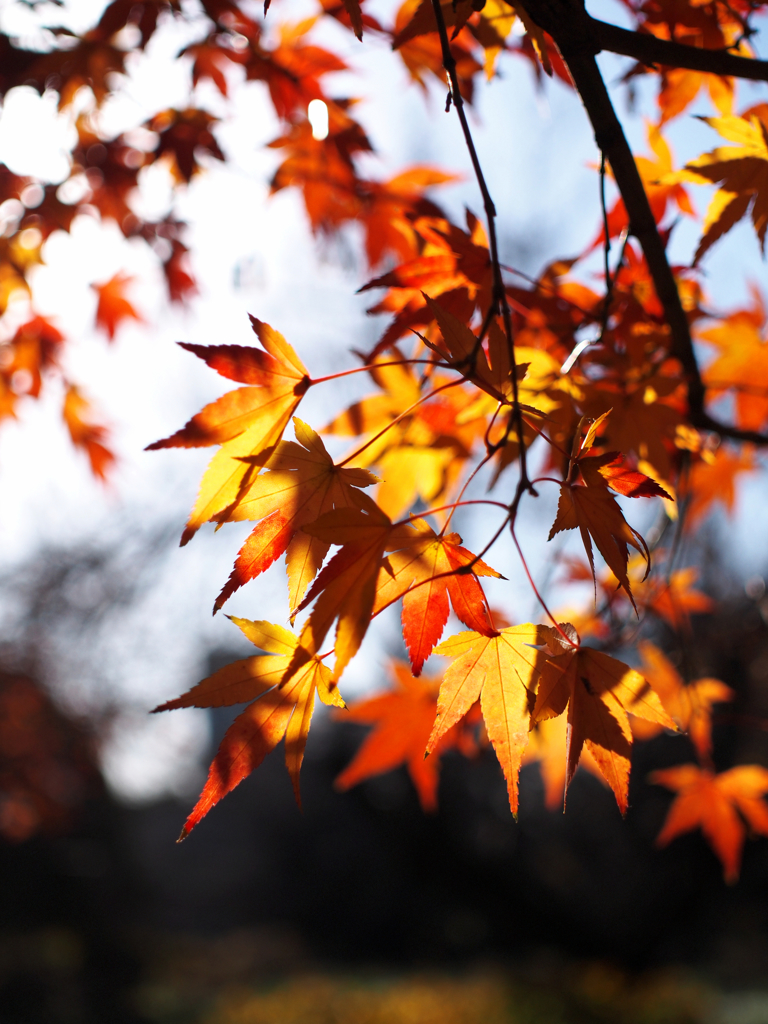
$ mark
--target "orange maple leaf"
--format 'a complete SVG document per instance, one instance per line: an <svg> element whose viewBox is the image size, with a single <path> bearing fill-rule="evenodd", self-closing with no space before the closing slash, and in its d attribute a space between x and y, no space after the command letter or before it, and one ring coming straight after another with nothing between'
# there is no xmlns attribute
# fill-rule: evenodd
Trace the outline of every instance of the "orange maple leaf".
<svg viewBox="0 0 768 1024"><path fill-rule="evenodd" d="M395 661L389 666L395 687L393 691L357 702L337 717L341 720L376 726L365 739L352 761L335 780L336 787L345 791L368 778L391 770L404 763L417 791L422 808L433 813L437 807L437 793L441 754L455 746L460 746L463 752L469 752L473 745L468 739L468 734L455 727L442 737L430 757L424 756L435 718L440 677L423 677L416 679L404 664Z"/></svg>
<svg viewBox="0 0 768 1024"><path fill-rule="evenodd" d="M98 300L95 320L98 327L105 331L109 339L113 340L117 330L123 321L132 319L138 322L143 322L143 318L125 296L125 292L129 285L133 282L134 278L120 272L103 284L91 284L92 289L98 294Z"/></svg>
<svg viewBox="0 0 768 1024"><path fill-rule="evenodd" d="M81 448L87 455L94 475L104 480L115 461L115 456L106 443L109 437L109 430L104 426L93 421L91 404L83 397L76 385L69 384L65 394L62 415L74 446Z"/></svg>
<svg viewBox="0 0 768 1024"><path fill-rule="evenodd" d="M414 17L421 10L425 12L424 18L429 19L429 6L425 0L404 0L396 16L392 45L399 53L413 80L426 91L425 74L432 74L444 83L441 45L433 15L432 29L423 34L419 32L413 37L400 39ZM451 51L455 61L461 94L467 102L471 102L473 94L473 75L483 68L473 57L470 50L471 42L466 28L460 28L459 33L452 33ZM451 10L451 4L446 4L444 8L452 24L456 23L456 9ZM464 10L471 9L467 0L463 0L461 5Z"/></svg>
<svg viewBox="0 0 768 1024"><path fill-rule="evenodd" d="M559 625L572 642L570 646L558 631L550 627L540 627L551 656L547 661L547 671L542 673L531 718L532 724L561 715L568 708L568 735L565 778L566 790L573 777L584 745L589 749L601 773L613 791L622 814L626 813L632 737L627 712L671 729L677 728L647 680L634 669L602 652L578 645L578 636L568 623Z"/></svg>
<svg viewBox="0 0 768 1024"><path fill-rule="evenodd" d="M359 504L356 488L366 487L376 482L376 477L364 469L336 467L319 435L295 416L293 422L298 443L281 440L267 463L265 470L250 483L235 507L220 517L220 521L261 520L239 552L232 574L213 605L215 613L238 588L261 573L287 550L287 568L291 611L297 608L309 584L317 573L328 551L328 543L301 531L302 527L335 508L356 508Z"/></svg>
<svg viewBox="0 0 768 1024"><path fill-rule="evenodd" d="M693 585L698 577L698 570L694 567L689 567L672 572L668 580L661 578L650 578L642 587L638 596L639 603L666 621L675 629L690 628L690 615L711 612L715 606L715 602L700 590L695 589ZM630 561L630 575L633 566Z"/></svg>
<svg viewBox="0 0 768 1024"><path fill-rule="evenodd" d="M523 754L528 737L530 716L536 686L540 676L548 671L546 655L536 648L547 643L548 634L545 627L526 624L503 629L496 636L490 637L474 632L459 633L440 644L434 653L455 659L444 674L439 693L435 723L427 747L428 752L435 750L441 738L465 716L479 699L485 726L505 776L512 811L516 816L518 807L518 777Z"/></svg>
<svg viewBox="0 0 768 1024"><path fill-rule="evenodd" d="M731 514L735 507L737 492L736 484L738 479L742 474L755 472L759 467L755 460L752 447L744 444L738 448L722 443L710 458L697 460L690 471L684 496L688 501L686 509L686 517L689 527L700 521L711 509L714 504L720 504L724 506L727 513Z"/></svg>
<svg viewBox="0 0 768 1024"><path fill-rule="evenodd" d="M762 798L768 790L768 770L758 765L740 765L718 775L690 763L677 767L654 772L649 777L650 781L675 791L678 795L671 806L666 821L656 841L658 846L665 846L675 837L699 827L723 865L725 881L731 885L738 879L746 830L745 821L753 833L768 836L768 806Z"/></svg>
<svg viewBox="0 0 768 1024"><path fill-rule="evenodd" d="M359 648L369 626L375 602L377 581L382 567L385 551L408 547L419 535L410 524L393 524L371 498L361 491L358 508L338 508L302 528L306 533L328 544L339 544L341 548L324 567L296 611L301 611L313 602L314 606L302 629L302 643L307 650L318 651L333 622L338 618L335 640L336 659L333 677L338 679L349 661Z"/></svg>
<svg viewBox="0 0 768 1024"><path fill-rule="evenodd" d="M420 536L411 540L406 550L391 553L379 575L373 616L403 597L402 622L404 639L408 650L414 676L419 676L426 660L439 640L448 618L449 600L457 616L466 626L485 636L497 635L478 576L490 576L501 578L500 574L461 545L461 537L457 534L438 535L421 519L413 518L411 524Z"/></svg>
<svg viewBox="0 0 768 1024"><path fill-rule="evenodd" d="M617 502L608 491L609 487L629 497L669 497L666 491L644 474L625 469L619 452L611 452L601 456L585 456L595 442L597 430L610 413L605 413L591 424L584 439L579 446L577 433L577 455L572 459L569 479L562 483L556 519L549 533L549 541L562 530L579 529L596 585L592 540L636 609L627 570L628 562L628 544L633 547L646 559L647 573L650 569L650 553L642 536L627 523ZM581 473L584 484L569 482L577 472Z"/></svg>
<svg viewBox="0 0 768 1024"><path fill-rule="evenodd" d="M178 432L148 446L147 450L176 447L222 446L213 458L202 479L198 498L181 539L182 545L186 544L203 523L218 518L226 518L235 508L251 480L268 460L302 398L311 384L304 365L282 335L263 322L251 317L253 328L265 350L234 345L212 346L182 345L224 376L251 385L227 393L197 414Z"/></svg>
<svg viewBox="0 0 768 1024"><path fill-rule="evenodd" d="M259 648L270 653L233 662L200 682L185 694L156 708L156 712L186 707L221 707L252 701L227 730L211 766L206 784L181 833L180 840L184 839L213 806L233 789L257 767L268 753L285 737L285 759L297 801L300 806L299 775L313 710L315 692L325 704L343 707L344 703L331 678L330 671L310 652L302 649L297 637L283 627L267 622L233 618L246 637Z"/></svg>
<svg viewBox="0 0 768 1024"><path fill-rule="evenodd" d="M766 310L763 298L753 285L751 307L734 312L712 327L697 332L697 336L718 349L718 355L706 368L702 376L708 391L716 399L729 392L733 393L737 425L743 429L760 431L768 420L768 343L765 338Z"/></svg>
<svg viewBox="0 0 768 1024"><path fill-rule="evenodd" d="M720 680L705 677L686 684L667 657L650 641L641 641L638 645L643 665L643 673L658 695L665 709L681 730L688 733L700 760L706 762L710 760L712 749L712 738L711 708L713 704L731 701L735 696L733 690ZM643 723L640 738L647 738L660 730L649 723Z"/></svg>

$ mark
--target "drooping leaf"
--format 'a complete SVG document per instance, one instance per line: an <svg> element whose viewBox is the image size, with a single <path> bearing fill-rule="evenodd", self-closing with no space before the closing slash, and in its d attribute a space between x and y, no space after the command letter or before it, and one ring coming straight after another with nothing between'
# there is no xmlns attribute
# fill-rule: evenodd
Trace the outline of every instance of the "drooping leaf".
<svg viewBox="0 0 768 1024"><path fill-rule="evenodd" d="M606 488L562 484L556 519L550 531L549 540L562 530L579 529L593 575L595 571L592 544L592 540L634 605L631 588L627 573L628 545L632 546L645 556L649 565L650 559L647 547L640 534L628 525L616 501Z"/></svg>
<svg viewBox="0 0 768 1024"><path fill-rule="evenodd" d="M677 728L647 680L625 664L600 651L577 645L569 646L553 627L540 627L552 656L547 659L547 671L542 677L531 718L532 724L561 715L568 709L568 734L565 783L567 789L573 777L584 745L588 748L605 779L613 791L622 814L626 812L632 735L626 712L671 729ZM560 624L564 632L576 634L568 624Z"/></svg>
<svg viewBox="0 0 768 1024"><path fill-rule="evenodd" d="M549 541L562 530L579 529L596 586L592 541L637 610L628 575L628 545L633 547L646 559L646 575L650 570L650 552L642 536L627 523L618 504L607 488L630 497L671 497L657 483L646 475L625 466L620 452L610 452L600 456L587 455L595 443L598 431L608 418L610 410L590 423L583 441L577 436L577 453L571 460L571 473L561 486L557 515L549 534ZM584 484L575 483L573 478L577 472L581 474Z"/></svg>

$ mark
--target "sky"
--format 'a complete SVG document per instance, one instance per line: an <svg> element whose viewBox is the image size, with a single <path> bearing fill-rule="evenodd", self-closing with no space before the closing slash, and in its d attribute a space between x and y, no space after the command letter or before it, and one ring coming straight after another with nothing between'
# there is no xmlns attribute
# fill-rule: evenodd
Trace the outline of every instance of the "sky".
<svg viewBox="0 0 768 1024"><path fill-rule="evenodd" d="M71 232L51 235L33 283L34 308L55 318L71 340L66 369L101 409L111 425L120 462L107 488L96 482L59 427L60 396L53 384L46 399L28 403L17 421L0 426L0 552L3 566L17 563L47 545L98 542L119 545L151 527L181 531L210 452L203 450L143 451L147 444L176 430L199 408L229 387L175 342L251 344L249 312L283 332L315 376L355 365L349 350L372 345L384 324L365 315L372 296L354 294L365 279L353 234L335 245L312 239L299 195L289 190L270 198L267 184L278 155L262 146L280 133L260 83L240 84L235 70L230 103L207 82L198 87L194 101L225 119L215 134L228 159L225 167L214 160L178 199L177 214L190 223L189 240L201 292L186 309L168 308L156 259L142 242L126 242L113 224L78 217ZM118 796L142 801L166 793L185 794L200 782L200 756L209 739L206 714L192 710L150 718L149 708L181 692L205 674L205 657L212 648L244 649L234 625L210 609L249 527L232 523L219 533L204 528L189 546L165 551L138 606L111 623L97 662L89 652L78 652L78 683L64 699L86 711L113 702L123 709L102 752L107 778ZM498 80L480 89L472 120L480 156L499 215L502 259L533 273L552 258L576 254L595 236L600 213L595 143L577 98L556 80L537 92L527 61L504 55ZM443 114L444 94L438 86L425 97L385 45L322 25L316 36L346 57L353 70L333 78L331 94L363 96L360 117L379 153L374 172L386 177L411 163L433 163L461 173L464 180L434 194L458 218L464 205L482 212L456 116ZM0 157L13 171L56 183L66 176L74 111L58 115L54 96L22 87L8 94L0 116ZM168 24L143 55L132 57L120 94L104 111L101 126L108 135L131 129L159 110L188 103L189 61L171 58L202 29L200 25ZM752 229L745 225L706 262L710 291L720 304L730 308L743 298L744 267L759 282L766 277ZM105 281L120 270L135 277L130 295L144 322L125 325L111 345L92 327L97 297L89 285ZM374 630L343 680L347 696L383 685L383 674L370 669L397 645L397 620L391 617ZM247 587L228 604L228 613L283 621L288 613L279 569ZM490 561L512 581L490 599L523 621L536 611L509 545L501 542ZM329 388L311 390L301 416L317 428L366 387L362 375ZM554 519L555 495L523 510L522 531L535 575L544 572L549 551L542 542L541 523ZM166 173L159 167L145 173L136 207L147 214L164 212L170 198ZM689 117L672 131L676 146L686 157L715 144L711 129ZM0 3L0 24L6 32L28 33L30 16L19 3ZM95 22L104 3L79 1L64 8L76 29ZM270 17L297 20L311 8L302 0L275 0ZM689 259L696 228L682 223L674 238L674 258ZM19 300L0 322L0 338L8 337L29 311ZM641 149L645 130L642 115L625 119L630 140ZM626 62L601 56L608 81L616 82ZM763 489L751 487L742 503L742 517L752 515ZM467 545L484 533L477 519L461 526ZM619 6L589 7L620 22Z"/></svg>

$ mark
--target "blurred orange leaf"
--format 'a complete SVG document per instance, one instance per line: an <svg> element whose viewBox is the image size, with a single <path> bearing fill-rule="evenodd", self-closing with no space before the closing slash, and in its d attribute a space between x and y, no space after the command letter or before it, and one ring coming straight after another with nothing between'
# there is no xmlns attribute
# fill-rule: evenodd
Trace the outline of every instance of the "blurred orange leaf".
<svg viewBox="0 0 768 1024"><path fill-rule="evenodd" d="M762 798L768 790L768 769L755 765L741 765L720 774L688 764L651 773L650 781L674 791L678 794L670 808L666 821L656 841L658 846L666 846L673 838L699 827L722 863L726 882L733 884L738 879L743 848L748 826L754 834L768 835L768 806Z"/></svg>
<svg viewBox="0 0 768 1024"><path fill-rule="evenodd" d="M138 322L144 322L142 317L124 295L128 287L135 279L121 272L103 284L92 284L91 286L98 295L98 301L96 313L96 325L106 333L109 339L113 340L118 329L124 321L133 319Z"/></svg>

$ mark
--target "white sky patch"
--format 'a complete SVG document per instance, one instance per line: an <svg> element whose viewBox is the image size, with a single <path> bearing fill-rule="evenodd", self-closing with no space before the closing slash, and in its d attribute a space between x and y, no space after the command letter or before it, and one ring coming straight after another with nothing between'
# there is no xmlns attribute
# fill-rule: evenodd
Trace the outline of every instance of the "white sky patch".
<svg viewBox="0 0 768 1024"><path fill-rule="evenodd" d="M52 92L45 92L42 97L32 87L22 86L10 90L5 97L0 118L0 160L16 174L34 176L47 182L60 182L69 174L71 149L76 144L77 134L69 115L59 113L57 109L58 96Z"/></svg>

